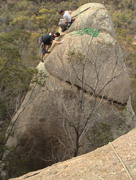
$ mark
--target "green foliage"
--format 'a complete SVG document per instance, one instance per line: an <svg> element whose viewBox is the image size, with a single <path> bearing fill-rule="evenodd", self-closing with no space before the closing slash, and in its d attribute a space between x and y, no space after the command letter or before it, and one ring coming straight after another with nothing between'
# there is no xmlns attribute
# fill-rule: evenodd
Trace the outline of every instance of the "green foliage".
<svg viewBox="0 0 136 180"><path fill-rule="evenodd" d="M20 50L21 46L21 42L24 41L29 38L30 34L20 30L17 30L4 34L0 36L0 55L1 53L0 62L0 91L2 95L1 97L0 95L1 106L1 110L0 108L1 113L1 117L0 118L4 120L13 115L17 107L22 102L23 98L28 90L29 90L29 84L35 71L34 69L30 69L25 66L22 60ZM17 106L16 102L17 103L19 104ZM5 113L9 112L8 113L8 114ZM22 37L21 39L19 38Z"/></svg>
<svg viewBox="0 0 136 180"><path fill-rule="evenodd" d="M5 114L6 113L2 111L6 109L5 108L1 109L3 116L4 117L0 117L4 120L9 114L11 116L14 112L16 109L17 103L21 104L22 100L26 93L29 89L29 84L32 77L35 71L31 69L26 69L21 63L20 65L20 60L17 59L11 62L7 60L5 61L1 67L0 74L0 91L2 94L2 96L0 96L1 104L4 108L6 103L7 112L9 112L6 117Z"/></svg>
<svg viewBox="0 0 136 180"><path fill-rule="evenodd" d="M85 61L85 57L86 58L83 54L78 51L79 52L71 51L68 53L68 62L72 65L79 65L77 64L81 65L80 64L84 65ZM89 61L88 58L87 60Z"/></svg>
<svg viewBox="0 0 136 180"><path fill-rule="evenodd" d="M127 27L130 23L131 25L132 18L133 20L133 15L132 11L128 10L130 11L126 10L122 12L120 11L115 12L112 17L113 19L113 23L114 21L115 26L119 28L120 27Z"/></svg>
<svg viewBox="0 0 136 180"><path fill-rule="evenodd" d="M136 67L136 48L135 51L130 52L127 57L126 60L127 64L129 64L131 66L133 66L131 67L135 69Z"/></svg>
<svg viewBox="0 0 136 180"><path fill-rule="evenodd" d="M132 76L131 79L131 88L132 86L131 95L131 99L134 112L136 112L136 100L135 102L136 96L136 78ZM136 61L135 62L135 70L136 68ZM136 58L134 59L136 60Z"/></svg>
<svg viewBox="0 0 136 180"><path fill-rule="evenodd" d="M10 152L7 157L9 162L13 162L11 163L6 164L6 169L10 172L10 176L15 177L15 175L18 176L22 175L28 172L30 168L29 166L30 164L27 159L26 155L22 154L19 154L15 148L10 148Z"/></svg>
<svg viewBox="0 0 136 180"><path fill-rule="evenodd" d="M23 29L24 28L26 23L27 23L28 19L26 17L22 16L16 18L9 24L15 26L18 28Z"/></svg>
<svg viewBox="0 0 136 180"><path fill-rule="evenodd" d="M4 136L4 132L2 135L0 134L1 139L0 140L0 148L1 146L0 151L0 159L1 159L5 149L4 148L4 141L5 137ZM1 104L0 107L1 109Z"/></svg>
<svg viewBox="0 0 136 180"><path fill-rule="evenodd" d="M89 133L87 135L88 140L90 141L91 145L92 148L95 149L103 145L104 145L113 140L113 139L110 132L110 126L106 123L102 122L104 123L101 122L101 123L98 124L98 123L94 125L93 130Z"/></svg>
<svg viewBox="0 0 136 180"><path fill-rule="evenodd" d="M46 13L50 13L51 11L45 8L43 8L39 10L39 13L42 14Z"/></svg>
<svg viewBox="0 0 136 180"><path fill-rule="evenodd" d="M27 8L33 4L29 1L22 0L24 1L20 1L16 4L15 5L16 10L19 11L23 11L27 9L29 9Z"/></svg>

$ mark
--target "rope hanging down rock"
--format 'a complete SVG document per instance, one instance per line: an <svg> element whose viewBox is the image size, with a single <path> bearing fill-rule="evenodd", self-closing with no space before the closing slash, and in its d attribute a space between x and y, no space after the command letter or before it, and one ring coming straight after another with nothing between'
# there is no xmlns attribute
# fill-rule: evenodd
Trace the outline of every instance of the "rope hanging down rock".
<svg viewBox="0 0 136 180"><path fill-rule="evenodd" d="M116 155L119 160L123 166L127 174L130 179L130 180L134 180L133 179L127 168L118 154L113 146L111 142L109 142L109 144Z"/></svg>
<svg viewBox="0 0 136 180"><path fill-rule="evenodd" d="M84 34L88 34L94 36L92 37L97 37L99 35L99 31L95 29L88 27L87 27L82 30L78 30L73 33L69 34L72 35L79 35L80 36Z"/></svg>
<svg viewBox="0 0 136 180"><path fill-rule="evenodd" d="M82 30L78 30L73 33L69 34L72 35L79 35L80 36L84 34L88 34L94 36L92 37L97 37L99 35L99 31L95 29L88 27L87 27ZM72 16L72 18L76 17L77 16L91 8L91 7L92 6L88 7L85 9L76 14L77 15Z"/></svg>
<svg viewBox="0 0 136 180"><path fill-rule="evenodd" d="M77 15L72 16L72 18L76 17L87 10L91 8L92 7L87 7L87 8L83 10L76 14Z"/></svg>

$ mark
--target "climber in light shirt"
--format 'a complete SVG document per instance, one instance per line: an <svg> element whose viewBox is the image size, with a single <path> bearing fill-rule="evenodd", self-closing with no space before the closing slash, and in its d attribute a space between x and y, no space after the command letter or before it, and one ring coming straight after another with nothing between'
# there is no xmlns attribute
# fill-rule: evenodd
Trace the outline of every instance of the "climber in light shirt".
<svg viewBox="0 0 136 180"><path fill-rule="evenodd" d="M72 23L75 19L76 18L72 18L71 15L71 11L65 10L67 11L61 10L60 9L59 14L62 15L63 19L60 19L59 25L61 28L63 33L68 27L70 27Z"/></svg>

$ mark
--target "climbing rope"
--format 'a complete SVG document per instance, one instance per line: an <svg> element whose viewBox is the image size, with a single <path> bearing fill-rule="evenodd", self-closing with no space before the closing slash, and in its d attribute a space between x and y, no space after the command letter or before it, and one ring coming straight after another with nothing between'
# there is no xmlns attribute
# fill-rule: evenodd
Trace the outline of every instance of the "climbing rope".
<svg viewBox="0 0 136 180"><path fill-rule="evenodd" d="M99 35L99 31L95 29L88 27L87 27L82 30L78 30L73 33L70 33L70 35L79 35L80 36L84 34L88 34L94 36L92 37L97 37ZM77 16L91 8L92 7L87 7L87 8L81 11L75 15L71 17L73 18ZM81 17L82 24L83 23L84 25L84 22Z"/></svg>
<svg viewBox="0 0 136 180"><path fill-rule="evenodd" d="M92 7L89 7L85 9L76 14L77 15L72 16L73 19L75 17L82 13L91 8Z"/></svg>
<svg viewBox="0 0 136 180"><path fill-rule="evenodd" d="M112 144L112 143L109 142L110 145L117 157L123 166L126 171L127 175L129 176L130 180L134 180L133 179L130 174L127 168L120 157L119 156L116 151Z"/></svg>
<svg viewBox="0 0 136 180"><path fill-rule="evenodd" d="M70 35L79 35L80 36L84 34L88 34L94 36L92 37L97 37L99 35L99 31L95 29L88 27L87 27L82 30L78 30L73 33L70 33Z"/></svg>

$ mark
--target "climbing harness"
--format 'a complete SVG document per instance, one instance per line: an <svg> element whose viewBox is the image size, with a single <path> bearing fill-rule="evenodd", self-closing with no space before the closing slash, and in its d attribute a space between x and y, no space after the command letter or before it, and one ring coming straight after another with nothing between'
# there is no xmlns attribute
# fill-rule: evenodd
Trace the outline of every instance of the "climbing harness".
<svg viewBox="0 0 136 180"><path fill-rule="evenodd" d="M88 34L94 36L92 37L97 37L99 35L99 31L95 29L88 27L87 27L82 30L78 30L73 33L70 33L70 35L79 35L80 36L84 34Z"/></svg>

